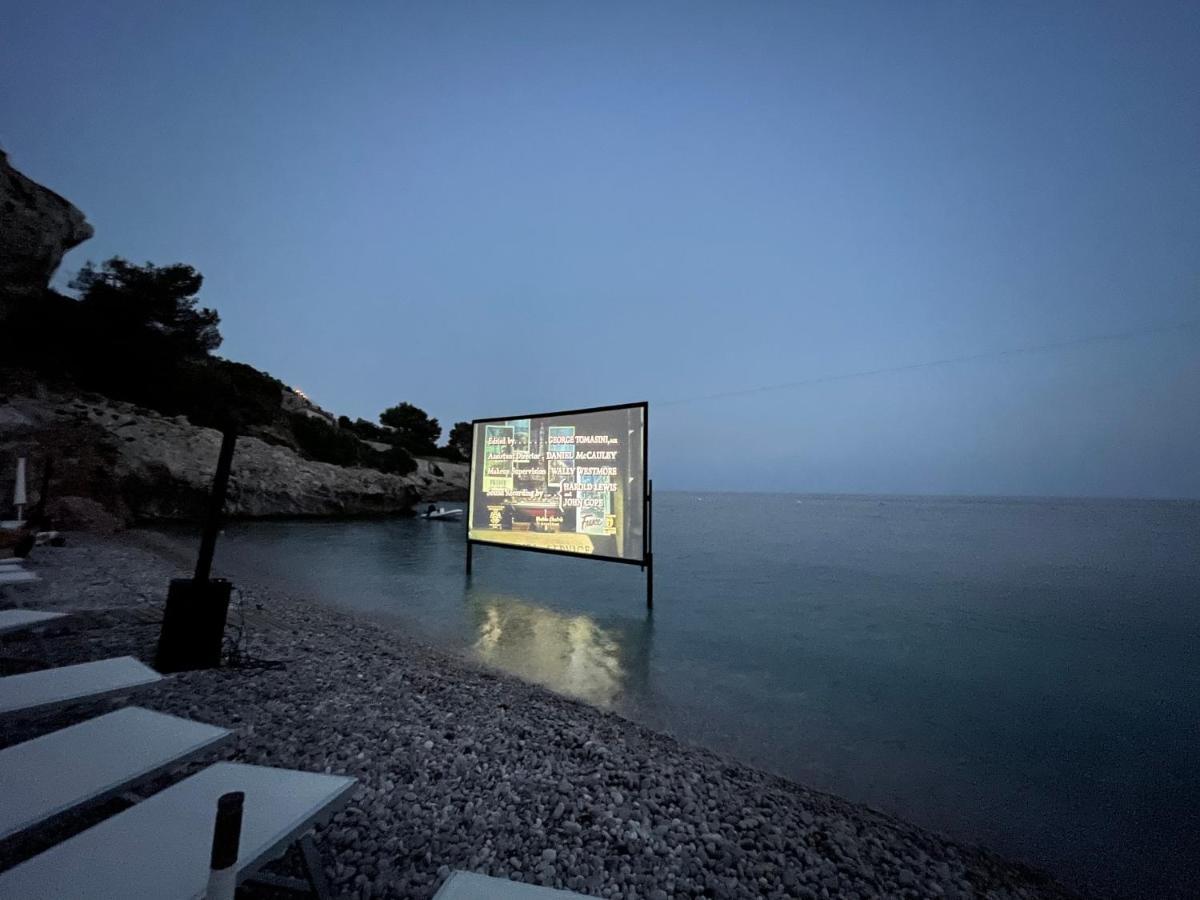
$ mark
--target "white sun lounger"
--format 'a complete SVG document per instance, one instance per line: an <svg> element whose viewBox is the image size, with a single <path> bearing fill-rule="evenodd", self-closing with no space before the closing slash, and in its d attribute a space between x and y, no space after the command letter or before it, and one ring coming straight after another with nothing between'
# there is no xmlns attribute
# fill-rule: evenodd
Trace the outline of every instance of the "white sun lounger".
<svg viewBox="0 0 1200 900"><path fill-rule="evenodd" d="M0 610L0 635L28 628L56 619L64 617L64 613L25 609Z"/></svg>
<svg viewBox="0 0 1200 900"><path fill-rule="evenodd" d="M22 712L44 711L50 708L87 700L95 700L159 681L163 676L132 657L125 656L8 676L0 678L0 715Z"/></svg>
<svg viewBox="0 0 1200 900"><path fill-rule="evenodd" d="M0 586L11 584L15 584L33 582L40 580L40 576L33 572L18 568L14 571L9 571L17 567L6 567L6 571L0 571Z"/></svg>
<svg viewBox="0 0 1200 900"><path fill-rule="evenodd" d="M134 785L177 767L233 737L229 730L136 707L127 707L1 750L0 764L0 840L79 806L117 796Z"/></svg>
<svg viewBox="0 0 1200 900"><path fill-rule="evenodd" d="M352 778L232 763L217 763L17 866L0 875L0 896L36 900L111 900L190 900L204 895L208 879L213 828L218 798L228 791L242 791L246 794L237 867L237 882L246 881L260 867L278 856L294 841L347 802L356 780Z"/></svg>
<svg viewBox="0 0 1200 900"><path fill-rule="evenodd" d="M545 887L526 884L464 871L457 870L452 872L439 890L434 896L434 900L567 900L572 897L587 900L582 894Z"/></svg>

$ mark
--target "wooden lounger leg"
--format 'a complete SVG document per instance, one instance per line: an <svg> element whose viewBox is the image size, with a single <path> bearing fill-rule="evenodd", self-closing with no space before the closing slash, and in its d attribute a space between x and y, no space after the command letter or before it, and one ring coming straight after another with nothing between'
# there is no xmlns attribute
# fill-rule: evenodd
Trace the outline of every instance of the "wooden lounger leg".
<svg viewBox="0 0 1200 900"><path fill-rule="evenodd" d="M311 885L308 880L289 877L263 872L258 872L246 879L248 883L252 882L304 894L310 893Z"/></svg>
<svg viewBox="0 0 1200 900"><path fill-rule="evenodd" d="M304 860L308 879L314 894L320 900L329 900L332 896L328 882L325 876L321 860L310 834L301 838L299 842L300 850Z"/></svg>
<svg viewBox="0 0 1200 900"><path fill-rule="evenodd" d="M332 895L320 858L310 835L306 835L297 841L304 866L305 879L300 879L260 872L256 873L246 880L297 892L310 893L320 900L332 900Z"/></svg>

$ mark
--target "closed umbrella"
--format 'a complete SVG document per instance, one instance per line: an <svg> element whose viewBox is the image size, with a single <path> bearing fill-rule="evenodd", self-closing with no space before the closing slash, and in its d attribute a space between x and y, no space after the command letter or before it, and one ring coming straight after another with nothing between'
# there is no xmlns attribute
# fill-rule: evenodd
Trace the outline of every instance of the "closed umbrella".
<svg viewBox="0 0 1200 900"><path fill-rule="evenodd" d="M16 476L14 489L13 502L17 509L17 522L20 523L23 519L23 509L27 501L26 488L26 459L22 457L17 460Z"/></svg>

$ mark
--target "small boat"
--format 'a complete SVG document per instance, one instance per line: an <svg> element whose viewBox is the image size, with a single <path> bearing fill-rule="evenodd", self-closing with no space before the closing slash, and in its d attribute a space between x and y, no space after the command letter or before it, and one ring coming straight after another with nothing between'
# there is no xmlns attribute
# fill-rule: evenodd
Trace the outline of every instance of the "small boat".
<svg viewBox="0 0 1200 900"><path fill-rule="evenodd" d="M462 509L448 509L441 507L436 509L430 508L423 514L423 518L430 519L455 519L462 515Z"/></svg>

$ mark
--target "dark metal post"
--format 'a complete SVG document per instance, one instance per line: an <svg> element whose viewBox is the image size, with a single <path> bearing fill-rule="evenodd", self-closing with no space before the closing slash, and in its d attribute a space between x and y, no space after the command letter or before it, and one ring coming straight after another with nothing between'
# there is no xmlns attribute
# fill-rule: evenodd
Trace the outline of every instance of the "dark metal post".
<svg viewBox="0 0 1200 900"><path fill-rule="evenodd" d="M465 572L469 579L472 572L472 565L473 543L470 536L472 524L473 504L473 495L475 483L475 447L474 443L476 427L472 421L472 447L468 470L468 486L467 509L464 526L466 549Z"/></svg>
<svg viewBox="0 0 1200 900"><path fill-rule="evenodd" d="M205 900L233 900L237 885L237 870L236 863L238 858L243 815L244 793L239 791L223 794L218 800L211 851L209 880Z"/></svg>
<svg viewBox="0 0 1200 900"><path fill-rule="evenodd" d="M198 583L206 583L209 578L226 495L227 486L237 437L236 430L230 428L224 432L204 527L199 555L193 579Z"/></svg>
<svg viewBox="0 0 1200 900"><path fill-rule="evenodd" d="M653 610L653 573L652 526L652 479L647 481L646 504L646 520L645 524L646 532L646 551L645 555L647 583L646 588L647 609Z"/></svg>
<svg viewBox="0 0 1200 900"><path fill-rule="evenodd" d="M223 639L232 587L228 580L210 578L217 537L219 531L236 439L236 432L231 428L224 433L202 536L200 551L193 579L174 579L170 582L154 666L162 673L218 667L222 658Z"/></svg>

